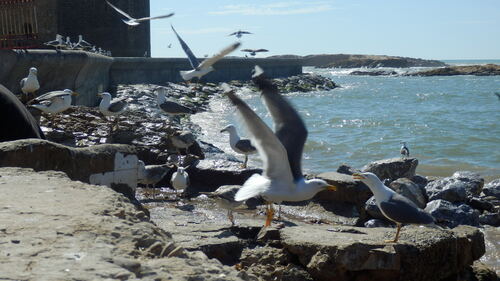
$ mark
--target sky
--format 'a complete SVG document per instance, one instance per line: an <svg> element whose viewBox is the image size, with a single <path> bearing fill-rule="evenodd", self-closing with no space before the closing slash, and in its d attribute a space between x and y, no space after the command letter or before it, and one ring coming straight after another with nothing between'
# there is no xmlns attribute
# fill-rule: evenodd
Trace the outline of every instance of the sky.
<svg viewBox="0 0 500 281"><path fill-rule="evenodd" d="M171 23L197 56L212 55L237 39L226 35L230 33L242 29L253 33L242 38L242 49L247 48L253 49L264 48L270 51L261 56L291 54L299 55L320 54L369 54L403 56L428 59L500 59L500 0L494 0L411 0L344 0L334 1L238 0L184 0L180 1L150 0L151 16L174 12L174 17L151 21L152 57L181 57L185 56L170 27ZM238 50L232 54L239 56L245 54Z"/></svg>

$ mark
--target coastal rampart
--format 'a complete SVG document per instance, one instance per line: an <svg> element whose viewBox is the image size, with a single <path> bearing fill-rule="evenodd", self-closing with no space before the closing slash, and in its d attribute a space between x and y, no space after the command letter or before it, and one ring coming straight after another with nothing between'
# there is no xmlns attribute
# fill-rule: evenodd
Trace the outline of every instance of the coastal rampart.
<svg viewBox="0 0 500 281"><path fill-rule="evenodd" d="M187 70L191 68L187 59L181 58L132 58L120 57L112 58L96 54L80 51L31 50L27 51L18 51L0 50L0 83L15 93L21 92L19 83L21 79L27 76L30 67L37 67L40 87L39 93L70 88L81 94L75 100L77 105L95 106L98 100L96 93L107 90L112 86L119 84L181 82L179 70ZM251 71L256 64L264 68L269 77L275 78L296 75L302 73L302 67L300 61L296 59L233 58L226 58L213 65L216 70L203 77L204 82L221 82L235 80L248 80L251 76Z"/></svg>

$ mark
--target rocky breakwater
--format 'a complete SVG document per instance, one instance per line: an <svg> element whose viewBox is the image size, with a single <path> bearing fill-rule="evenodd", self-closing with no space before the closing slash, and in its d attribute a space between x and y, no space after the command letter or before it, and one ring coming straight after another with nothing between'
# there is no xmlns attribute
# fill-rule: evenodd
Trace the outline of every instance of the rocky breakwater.
<svg viewBox="0 0 500 281"><path fill-rule="evenodd" d="M412 76L445 76L464 75L487 76L493 76L500 75L500 65L492 64L488 64L484 65L476 65L454 66L450 66L428 70L418 71L420 72L409 73L405 75Z"/></svg>
<svg viewBox="0 0 500 281"><path fill-rule="evenodd" d="M480 220L469 220L463 210L468 208L476 218L489 212L478 207L487 205L486 201L493 203L497 184L493 183L483 187L484 181L477 175L467 172L458 172L449 178L437 179L426 178L415 174L418 162L415 158L404 159L396 158L373 162L361 169L375 173L389 186L433 214L441 228L405 226L398 243L387 243L383 241L394 237L395 226L384 218L370 199L371 194L368 187L349 176L358 169L343 166L338 172L323 173L317 176L337 186L337 192L322 192L309 202L294 203L286 202L282 204L281 220L274 222L275 227L262 228L264 220L263 211L258 208L253 215L247 213L235 214L236 225L232 227L227 218L225 210L219 208L212 199L202 195L187 201L168 200L158 207L150 209L152 220L162 228L171 232L173 239L189 251L203 251L208 257L217 259L222 263L256 276L262 280L496 280L496 273L477 261L485 254L485 245ZM462 202L450 203L451 208L435 208L434 203L448 197L440 191L456 188L463 190ZM492 211L498 216L498 205Z"/></svg>

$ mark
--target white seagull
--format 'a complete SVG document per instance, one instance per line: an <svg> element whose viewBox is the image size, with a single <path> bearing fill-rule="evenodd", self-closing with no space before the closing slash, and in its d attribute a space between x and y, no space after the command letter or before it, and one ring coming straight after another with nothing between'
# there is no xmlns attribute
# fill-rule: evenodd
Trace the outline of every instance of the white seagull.
<svg viewBox="0 0 500 281"><path fill-rule="evenodd" d="M224 132L228 132L229 134L229 142L232 149L236 152L240 154L244 154L245 156L244 164L242 165L243 169L247 167L248 155L251 154L255 154L257 151L255 147L251 144L250 140L246 139L240 139L240 137L234 125L230 124L220 131L221 133Z"/></svg>
<svg viewBox="0 0 500 281"><path fill-rule="evenodd" d="M44 45L51 46L57 49L59 49L66 46L66 45L63 40L63 36L58 34L56 34L56 39L52 41L45 42Z"/></svg>
<svg viewBox="0 0 500 281"><path fill-rule="evenodd" d="M23 78L20 82L21 91L26 95L30 95L29 94L33 95L40 87L39 82L37 78L37 68L33 67L29 68L29 73L27 77Z"/></svg>
<svg viewBox="0 0 500 281"><path fill-rule="evenodd" d="M64 111L71 107L72 100L72 96L77 96L77 93L69 89L66 89L62 91L53 91L40 96L32 100L28 103L31 107L36 108L46 113L52 114L56 114Z"/></svg>
<svg viewBox="0 0 500 281"><path fill-rule="evenodd" d="M101 113L105 116L105 118L108 116L115 116L111 129L112 130L117 124L118 120L117 116L121 114L125 111L127 107L127 103L124 98L118 98L112 99L111 95L107 92L103 92L96 95L103 98L102 99L99 105L99 109Z"/></svg>
<svg viewBox="0 0 500 281"><path fill-rule="evenodd" d="M79 35L78 38L79 38L77 43L75 44L74 48L78 49L82 49L86 50L87 49L91 49L92 47L92 45L88 42L84 40L82 35Z"/></svg>
<svg viewBox="0 0 500 281"><path fill-rule="evenodd" d="M206 59L200 64L198 60L186 43L182 39L178 34L171 24L171 27L179 41L183 49L187 56L193 70L185 71L180 71L181 76L186 82L196 77L199 79L203 76L215 69L211 66L214 64L225 56L238 48L242 44L238 42L231 45L225 48L218 53L211 57Z"/></svg>
<svg viewBox="0 0 500 281"><path fill-rule="evenodd" d="M189 174L184 170L188 168L180 167L180 165L177 169L177 171L173 173L172 177L170 182L172 187L176 190L182 190L186 189L189 185L190 183L189 178Z"/></svg>
<svg viewBox="0 0 500 281"><path fill-rule="evenodd" d="M175 102L167 100L166 97L166 89L164 88L161 88L157 89L157 102L160 109L164 112L170 116L175 116L179 115L192 114L196 112L194 110L190 108Z"/></svg>
<svg viewBox="0 0 500 281"><path fill-rule="evenodd" d="M120 9L113 5L108 1L105 2L119 13L129 19L122 19L122 21L126 24L130 26L136 26L140 24L141 22L156 19L166 18L170 17L174 15L174 13L172 13L164 15L152 17L147 17L139 18L137 19L132 17Z"/></svg>
<svg viewBox="0 0 500 281"><path fill-rule="evenodd" d="M276 86L270 81L264 77L262 69L256 65L253 80L260 90L270 113L275 124L275 134L248 105L231 91L226 93L230 100L234 104L241 115L251 135L252 143L257 149L263 163L263 174L253 174L237 193L235 197L235 201L243 201L256 196L261 196L267 201L267 217L265 226L270 226L274 215L274 209L271 203L280 203L284 201L301 201L310 199L318 192L324 190L336 190L335 186L330 185L321 179L306 180L303 176L301 168L302 151L307 137L307 130L303 121L297 112L286 99L279 94Z"/></svg>
<svg viewBox="0 0 500 281"><path fill-rule="evenodd" d="M400 153L403 159L408 158L410 156L410 152L406 142L401 142L402 145L400 149Z"/></svg>
<svg viewBox="0 0 500 281"><path fill-rule="evenodd" d="M376 204L384 216L397 224L397 231L394 239L385 241L395 243L398 241L402 224L434 224L434 218L429 214L417 206L417 205L407 198L395 192L391 189L383 184L377 176L372 173L366 172L364 173L354 173L353 178L361 181L368 186L374 195L375 196Z"/></svg>
<svg viewBox="0 0 500 281"><path fill-rule="evenodd" d="M234 226L234 220L233 211L244 203L239 201L234 200L235 195L242 186L236 185L225 185L220 187L213 192L201 192L199 193L204 194L208 197L214 200L219 207L227 210L229 214L227 214L232 226Z"/></svg>

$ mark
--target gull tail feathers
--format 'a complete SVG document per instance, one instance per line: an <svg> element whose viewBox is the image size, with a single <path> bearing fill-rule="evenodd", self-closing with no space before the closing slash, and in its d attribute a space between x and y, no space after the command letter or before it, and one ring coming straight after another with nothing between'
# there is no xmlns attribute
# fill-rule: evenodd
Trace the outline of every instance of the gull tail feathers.
<svg viewBox="0 0 500 281"><path fill-rule="evenodd" d="M270 180L266 178L259 174L255 174L250 177L238 191L235 196L235 201L243 201L260 195L268 189L270 185Z"/></svg>

